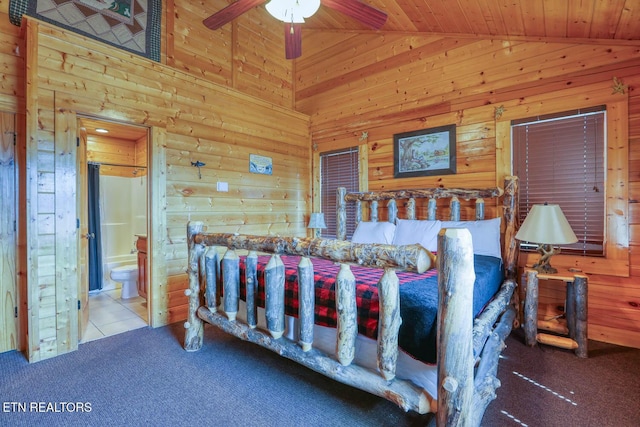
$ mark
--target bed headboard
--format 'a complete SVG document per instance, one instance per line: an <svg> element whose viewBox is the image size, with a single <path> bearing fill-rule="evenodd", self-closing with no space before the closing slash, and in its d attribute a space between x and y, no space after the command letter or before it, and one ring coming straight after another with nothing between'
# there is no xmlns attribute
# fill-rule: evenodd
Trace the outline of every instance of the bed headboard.
<svg viewBox="0 0 640 427"><path fill-rule="evenodd" d="M337 189L337 226L336 233L338 239L346 240L347 216L346 212L348 203L355 203L356 209L356 224L364 220L375 222L379 221L379 214L380 202L386 201L387 213L387 221L395 224L399 214L398 204L403 203L403 209L406 213L405 217L412 220L419 219L417 213L418 199L426 199L426 217L421 219L432 220L437 220L437 199L449 199L449 220L456 221L461 220L461 206L460 199L471 201L474 207L474 214L472 219L480 220L485 218L485 199L502 198L502 208L498 207L498 212L502 217L502 256L504 261L506 277L515 279L517 272L518 245L514 238L517 230L518 206L518 178L514 176L506 176L504 182L504 188L499 187L483 189L456 189L436 188L371 192L361 192L347 193L345 188L341 187Z"/></svg>

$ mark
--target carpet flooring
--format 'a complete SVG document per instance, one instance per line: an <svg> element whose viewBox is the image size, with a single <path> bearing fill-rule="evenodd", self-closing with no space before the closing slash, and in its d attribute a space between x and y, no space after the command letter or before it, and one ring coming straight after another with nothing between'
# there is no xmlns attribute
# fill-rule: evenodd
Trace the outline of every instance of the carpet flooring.
<svg viewBox="0 0 640 427"><path fill-rule="evenodd" d="M206 326L204 347L199 352L187 353L182 348L183 330L180 324L154 329L144 328L84 344L76 352L32 364L16 351L0 354L0 426L77 426L180 425L193 424L223 426L424 426L431 420L431 416L406 413L387 401L333 381L259 347L226 335L211 326ZM547 347L527 348L516 330L508 339L498 373L502 384L483 418L483 426L636 426L640 417L640 350L590 342L590 358L579 359L569 351Z"/></svg>

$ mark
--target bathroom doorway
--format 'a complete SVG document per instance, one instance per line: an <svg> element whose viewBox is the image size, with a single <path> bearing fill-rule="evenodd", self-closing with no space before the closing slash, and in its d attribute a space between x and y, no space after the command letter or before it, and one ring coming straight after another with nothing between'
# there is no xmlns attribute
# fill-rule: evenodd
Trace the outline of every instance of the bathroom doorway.
<svg viewBox="0 0 640 427"><path fill-rule="evenodd" d="M148 128L83 117L79 121L79 157L80 194L81 252L85 255L81 264L80 315L80 338L81 343L143 327L149 324L146 275L147 268L146 243L148 224Z"/></svg>

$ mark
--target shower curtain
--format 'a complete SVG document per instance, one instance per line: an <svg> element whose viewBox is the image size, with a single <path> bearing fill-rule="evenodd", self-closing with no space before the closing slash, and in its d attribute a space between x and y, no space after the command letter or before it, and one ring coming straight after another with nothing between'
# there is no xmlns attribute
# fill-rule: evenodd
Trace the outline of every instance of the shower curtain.
<svg viewBox="0 0 640 427"><path fill-rule="evenodd" d="M99 187L99 173L100 165L89 163L88 166L88 252L89 282L89 291L97 290L101 290L103 286L102 253L101 237L99 196L100 192Z"/></svg>

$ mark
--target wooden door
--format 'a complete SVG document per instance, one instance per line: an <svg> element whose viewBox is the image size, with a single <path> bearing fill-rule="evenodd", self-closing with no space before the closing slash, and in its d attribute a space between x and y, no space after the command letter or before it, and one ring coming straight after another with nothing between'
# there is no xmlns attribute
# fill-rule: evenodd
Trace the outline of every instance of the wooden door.
<svg viewBox="0 0 640 427"><path fill-rule="evenodd" d="M16 233L17 197L15 133L15 114L0 113L0 248L0 353L11 350L17 349L18 344L17 327L17 309L18 305L17 296L16 254L17 249L16 240Z"/></svg>
<svg viewBox="0 0 640 427"><path fill-rule="evenodd" d="M78 325L78 340L81 341L87 327L89 320L89 290L88 267L88 248L87 239L89 235L88 231L87 168L87 135L86 130L79 120L78 127L78 131L79 143L77 155L77 189L78 187L77 207L80 225L78 243L78 296L79 302Z"/></svg>

